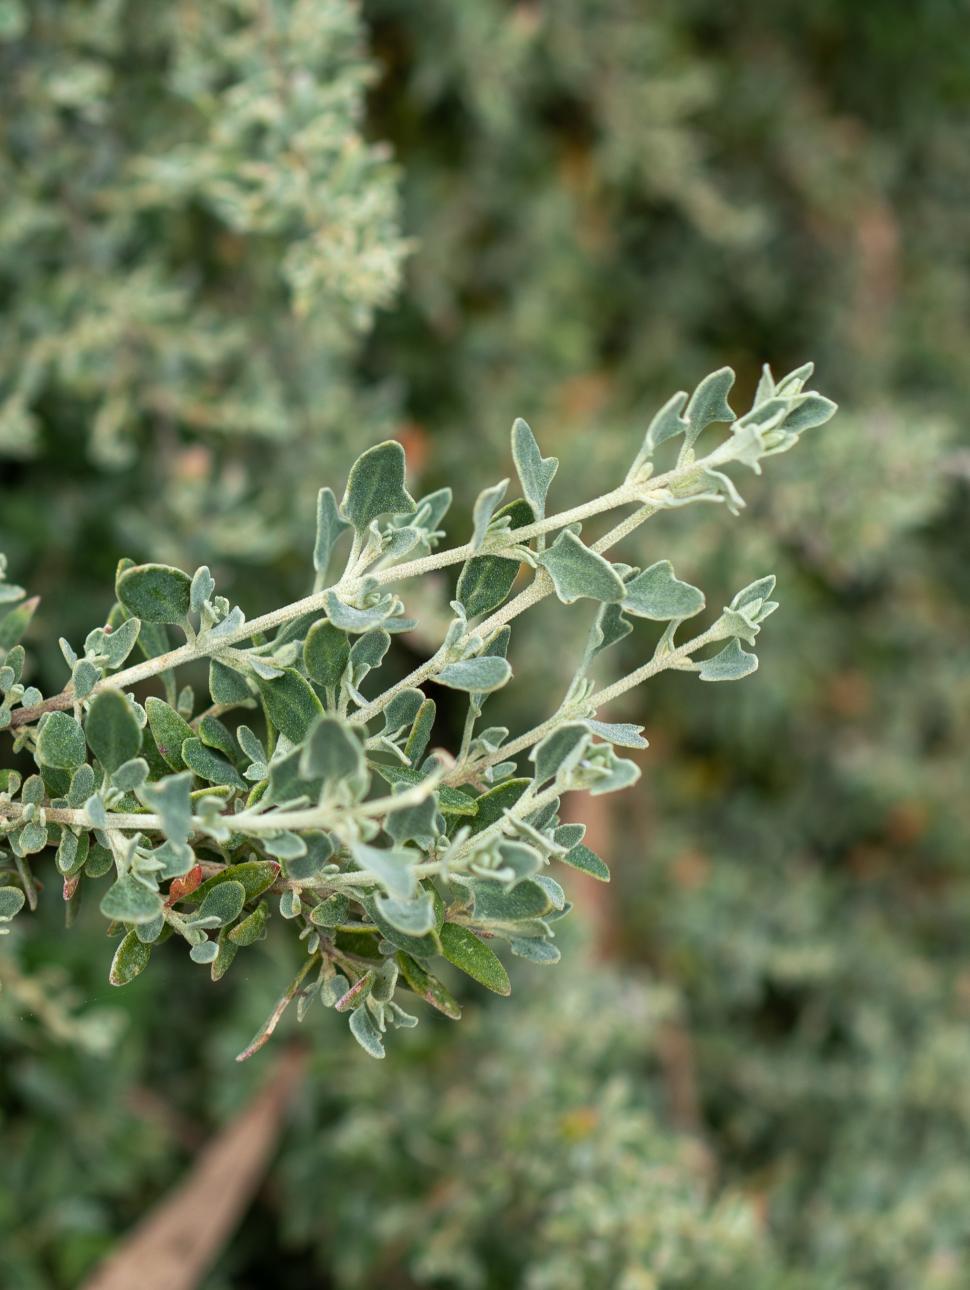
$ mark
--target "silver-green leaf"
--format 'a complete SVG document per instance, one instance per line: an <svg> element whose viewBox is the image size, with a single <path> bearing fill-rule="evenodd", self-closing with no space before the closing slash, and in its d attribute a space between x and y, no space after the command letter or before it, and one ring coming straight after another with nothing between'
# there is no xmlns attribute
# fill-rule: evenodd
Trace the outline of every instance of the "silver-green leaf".
<svg viewBox="0 0 970 1290"><path fill-rule="evenodd" d="M39 732L36 749L36 757L38 764L71 771L85 762L87 750L84 732L79 723L69 714L55 710L45 718Z"/></svg>
<svg viewBox="0 0 970 1290"><path fill-rule="evenodd" d="M536 557L552 578L557 596L563 603L570 604L581 598L589 598L606 603L617 603L623 600L625 589L622 580L609 561L583 544L579 538L569 530L564 530L548 550Z"/></svg>
<svg viewBox="0 0 970 1290"><path fill-rule="evenodd" d="M705 597L699 589L676 578L670 560L661 560L641 572L625 585L625 592L622 604L624 612L657 621L688 618L700 612L705 607Z"/></svg>
<svg viewBox="0 0 970 1290"><path fill-rule="evenodd" d="M517 418L513 425L511 438L513 459L524 496L531 506L537 521L545 518L545 502L549 487L557 471L559 462L555 457L543 458L531 428L523 419Z"/></svg>
<svg viewBox="0 0 970 1290"><path fill-rule="evenodd" d="M351 469L341 507L342 512L359 533L363 533L372 521L384 515L412 514L416 509L416 503L405 487L406 460L403 447L398 441L390 440L369 449L358 458Z"/></svg>
<svg viewBox="0 0 970 1290"><path fill-rule="evenodd" d="M481 492L477 498L473 510L473 535L471 545L473 550L480 548L485 538L488 528L496 509L500 504L508 487L509 480L505 479Z"/></svg>
<svg viewBox="0 0 970 1290"><path fill-rule="evenodd" d="M368 1055L377 1059L384 1058L385 1054L380 1032L366 1004L363 1003L352 1012L349 1019L349 1027L352 1035Z"/></svg>
<svg viewBox="0 0 970 1290"><path fill-rule="evenodd" d="M317 501L316 534L313 556L313 563L315 571L322 576L326 574L334 547L341 534L350 526L340 514L335 495L329 487L319 489Z"/></svg>
<svg viewBox="0 0 970 1290"><path fill-rule="evenodd" d="M685 439L685 448L690 448L708 425L721 422L734 422L736 415L727 400L727 396L735 382L735 374L731 368L723 367L705 377L694 390L686 409L685 416L689 424Z"/></svg>
<svg viewBox="0 0 970 1290"><path fill-rule="evenodd" d="M590 731L585 723L566 723L556 727L533 748L528 757L535 765L536 784L540 785L556 776L560 771L569 770L579 762L590 739Z"/></svg>
<svg viewBox="0 0 970 1290"><path fill-rule="evenodd" d="M189 612L192 580L182 570L161 564L145 564L129 568L120 575L117 582L118 597L125 609L132 615L147 623L177 624L183 622Z"/></svg>
<svg viewBox="0 0 970 1290"><path fill-rule="evenodd" d="M172 843L183 844L188 840L192 825L192 811L191 792L193 780L191 772L183 771L142 786L138 795L148 808L159 815L166 836Z"/></svg>
<svg viewBox="0 0 970 1290"><path fill-rule="evenodd" d="M85 724L85 733L88 745L105 770L110 773L116 770L125 762L137 756L141 747L142 738L141 729L131 705L119 690L108 689L95 696L90 705Z"/></svg>
<svg viewBox="0 0 970 1290"><path fill-rule="evenodd" d="M462 660L446 665L433 679L446 687L471 693L488 693L498 689L505 685L512 675L512 668L504 658L492 656L482 656L474 658Z"/></svg>
<svg viewBox="0 0 970 1290"><path fill-rule="evenodd" d="M364 771L364 756L362 746L347 722L337 717L327 715L317 720L310 731L300 758L300 773L308 778L321 778L326 784L358 777Z"/></svg>
<svg viewBox="0 0 970 1290"><path fill-rule="evenodd" d="M351 853L358 867L374 875L389 896L402 900L412 899L417 889L417 880L412 870L420 857L416 851L405 848L386 849L373 847L362 843L354 843L351 847Z"/></svg>
<svg viewBox="0 0 970 1290"><path fill-rule="evenodd" d="M739 680L751 674L758 669L758 659L756 655L743 650L738 639L734 638L719 653L699 665L698 673L700 680L709 682Z"/></svg>
<svg viewBox="0 0 970 1290"><path fill-rule="evenodd" d="M132 924L148 923L155 919L162 910L161 897L129 874L118 878L103 896L100 905L101 913L109 919Z"/></svg>

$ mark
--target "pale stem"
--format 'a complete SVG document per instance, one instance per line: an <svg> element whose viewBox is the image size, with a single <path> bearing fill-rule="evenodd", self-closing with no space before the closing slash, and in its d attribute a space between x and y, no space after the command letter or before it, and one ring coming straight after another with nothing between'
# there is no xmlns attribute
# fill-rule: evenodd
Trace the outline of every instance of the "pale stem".
<svg viewBox="0 0 970 1290"><path fill-rule="evenodd" d="M532 792L531 786L515 804L490 826L468 839L457 851L448 864L449 870L454 868L454 861L461 858L472 851L477 851L495 839L499 838L512 820L533 814L569 791L578 791L553 784L536 794Z"/></svg>
<svg viewBox="0 0 970 1290"><path fill-rule="evenodd" d="M235 831L249 836L270 835L283 831L322 829L340 832L349 820L383 815L389 811L417 804L426 799L441 783L440 776L430 776L400 793L376 798L349 808L327 805L283 811L257 813L246 811L218 817ZM164 832L163 820L158 814L146 813L108 813L105 832L131 830L145 832ZM43 811L45 822L88 829L94 827L84 809L46 807ZM16 802L0 802L0 818L17 819L24 813L24 804ZM195 831L199 831L202 820L194 817Z"/></svg>
<svg viewBox="0 0 970 1290"><path fill-rule="evenodd" d="M722 638L718 631L720 619L707 630L673 650L654 657L639 669L618 681L590 694L573 710L561 709L551 717L467 768L459 766L445 778L445 783L465 783L465 769L477 775L490 766L514 756L537 743L560 724L571 719L590 715L613 699L663 671L673 667L699 649Z"/></svg>
<svg viewBox="0 0 970 1290"><path fill-rule="evenodd" d="M479 625L469 630L459 643L459 647L474 634L487 641L495 632L553 592L554 586L552 579L545 569L539 568L529 585ZM429 679L447 663L439 650L407 676L350 716L351 722L365 724L382 711L398 692L408 688L415 688ZM658 507L647 504L640 507L593 544L592 549L601 554L630 534L657 511Z"/></svg>
<svg viewBox="0 0 970 1290"><path fill-rule="evenodd" d="M649 494L671 487L696 475L708 464L716 464L730 459L730 439L699 463L677 468L642 483L626 483L598 498L533 524L495 535L484 547L477 549L470 543L375 572L370 578L378 586L395 583L441 569L481 554L498 554L536 536L636 501L648 502ZM361 587L365 579L345 576L335 585L250 620L234 631L212 638L208 632L180 647L122 670L99 681L86 698L108 688L128 688L159 673L220 652L259 633L267 633L300 616L325 610L329 593L352 597ZM69 687L59 694L31 707L15 709L11 716L11 728L36 721L44 712L71 707L75 700ZM605 550L601 540L593 549Z"/></svg>
<svg viewBox="0 0 970 1290"><path fill-rule="evenodd" d="M534 813L569 791L580 791L553 785L534 796L529 790L497 821L469 839L447 860L428 861L412 866L409 871L418 879L439 874L459 871L461 866L457 862L471 853L480 851L483 847L502 834L507 825L514 820ZM325 877L321 882L327 886L368 887L379 885L381 880L375 875L365 872L349 872Z"/></svg>
<svg viewBox="0 0 970 1290"><path fill-rule="evenodd" d="M694 651L723 638L719 618L709 629L682 646L651 660L636 671L591 695L589 701L597 707L604 706L615 698L655 675L687 657Z"/></svg>

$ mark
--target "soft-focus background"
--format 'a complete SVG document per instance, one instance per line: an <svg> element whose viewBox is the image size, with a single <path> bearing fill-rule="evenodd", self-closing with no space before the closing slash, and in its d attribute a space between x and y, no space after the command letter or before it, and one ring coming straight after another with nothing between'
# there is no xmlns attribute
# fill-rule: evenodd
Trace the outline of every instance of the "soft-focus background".
<svg viewBox="0 0 970 1290"><path fill-rule="evenodd" d="M783 607L763 633L758 676L715 694L670 675L616 710L647 725L642 783L588 820L615 881L595 894L571 884L582 910L557 969L518 966L511 1001L469 992L461 1025L429 1018L380 1065L357 1051L338 1020L316 1016L303 1029L311 1061L264 1186L204 1287L491 1290L962 1290L970 1281L970 529L970 13L962 1L474 0L205 0L0 0L0 541L15 579L45 597L28 642L45 693L64 684L56 637L78 638L107 611L117 555L208 564L251 614L305 589L316 487L341 482L356 453L389 433L404 440L418 486L457 485L460 517L478 489L509 472L507 429L522 414L562 462L555 495L567 506L624 469L654 407L723 362L738 369L740 407L764 360L784 371L810 358L842 413L751 485L743 518L698 508L657 519L642 538L713 602L774 569ZM35 917L23 916L0 952L0 1261L10 1290L72 1288L183 1174L199 1146L266 1081L274 1050L242 1068L231 1062L287 976L285 938L219 984L174 952L123 992L105 984L111 948L93 922L65 935L56 883ZM568 642L550 655L541 612L513 638L518 728L537 720L569 672Z"/></svg>

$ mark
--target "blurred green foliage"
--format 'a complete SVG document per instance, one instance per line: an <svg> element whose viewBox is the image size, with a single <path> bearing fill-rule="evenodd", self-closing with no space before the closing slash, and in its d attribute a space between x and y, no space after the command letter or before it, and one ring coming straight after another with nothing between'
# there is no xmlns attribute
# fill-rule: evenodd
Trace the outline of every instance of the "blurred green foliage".
<svg viewBox="0 0 970 1290"><path fill-rule="evenodd" d="M289 554L295 522L312 523L316 490L338 443L348 459L387 430L387 399L377 386L356 380L354 362L375 309L394 297L406 248L400 235L395 177L385 148L364 138L362 114L373 67L363 58L360 17L347 0L150 5L132 0L44 0L30 5L6 0L0 19L0 183L6 196L0 226L3 371L0 375L0 452L18 490L6 503L0 531L7 553L45 595L70 580L77 593L57 626L83 627L120 549L195 566L204 560L267 561Z"/></svg>
<svg viewBox="0 0 970 1290"><path fill-rule="evenodd" d="M385 1083L358 1066L336 1072L328 1058L319 1061L312 1089L295 1118L279 1169L290 1238L317 1244L337 1286L452 1285L468 1290L513 1285L539 1290L653 1289L778 1290L800 1284L778 1265L760 1230L756 1208L739 1187L714 1194L712 1162L701 1143L665 1125L663 1080L656 1059L657 1036L676 1010L671 993L600 970L592 974L571 965L565 990L548 974L510 1025L498 1010L480 1014L459 1046L441 1045L433 1052L416 1048L399 1072L399 1089L389 1100ZM341 1181L322 1216L314 1187L322 1162Z"/></svg>
<svg viewBox="0 0 970 1290"><path fill-rule="evenodd" d="M430 441L427 487L467 463L468 493L500 466L512 416L528 417L546 448L605 477L639 435L643 411L721 361L753 389L761 358L783 371L811 354L847 413L753 492L748 521L666 517L681 574L717 596L773 567L782 603L756 679L712 706L682 677L653 683L639 713L651 742L641 786L612 828L617 894L606 914L625 979L648 974L652 985L620 984L592 965L566 1001L501 1003L501 1042L488 1016L439 1050L425 1035L402 1066L375 1071L340 1048L340 1071L321 1070L298 1110L271 1188L226 1258L235 1285L271 1248L297 1287L320 1266L340 1285L547 1286L561 1252L596 1226L561 1274L597 1286L596 1233L620 1256L654 1260L653 1240L597 1152L603 1138L687 1262L670 1274L651 1263L631 1285L831 1290L958 1290L970 1261L967 1070L970 1021L968 735L967 354L970 350L970 65L962 7L952 3L672 3L449 4L369 0L363 10L382 77L372 88L371 131L391 143L402 172L403 228L419 240L399 300L364 341L318 337L294 318L278 271L285 234L242 238L235 251L250 307L222 300L221 319L274 331L300 370L269 386L354 437L318 442L330 476L346 466L372 421L345 408L395 415L412 447ZM260 1011L227 982L217 1028L209 1028L211 1001L186 991L137 996L112 1059L62 1045L24 1011L7 980L0 1002L5 1156L28 1160L3 1197L2 1235L24 1287L68 1284L176 1176L189 1148L124 1107L133 1086L160 1090L179 1114L213 1122L243 1095L223 1063ZM194 537L199 495L144 412L136 420L137 464L112 471L81 456L119 363L77 387L45 376L38 457L14 469L5 459L2 528L8 550L56 585L61 563L114 565L116 517L150 554L170 558ZM191 333L225 283L211 211L193 209L196 238L172 193L143 212L127 182L143 257L161 255L194 285L165 323L201 364ZM257 465L269 521L287 510L308 458L186 422L175 439L201 443L230 481ZM97 296L28 285L33 245L4 225L0 249L15 301L37 299L37 335L68 335ZM80 275L86 257L64 230L70 208L57 181L30 192L21 165L4 186L54 226L55 264ZM108 96L151 157L171 138L170 89L142 80L143 112ZM244 405L256 374L245 339L206 377L212 401ZM85 65L94 23L35 43L24 66ZM542 627L514 665L543 692L570 663L542 652ZM87 125L63 163L75 184L98 149ZM224 549L286 569L284 526L269 551L227 541ZM26 967L51 957L53 928L13 947ZM80 934L67 965L82 989L97 994ZM150 491L116 516L117 498L159 460ZM309 400L303 378L329 372L334 344L342 376ZM527 1225L509 1207L508 1163L519 1165ZM590 1123L598 1123L587 1152L554 1125ZM572 1008L595 999L591 1051ZM6 4L0 24L18 55L17 5ZM75 1204L77 1152L91 1181L85 1205ZM704 1144L709 1165L698 1166L683 1133ZM84 282L108 290L97 266ZM262 574L245 575L257 603Z"/></svg>

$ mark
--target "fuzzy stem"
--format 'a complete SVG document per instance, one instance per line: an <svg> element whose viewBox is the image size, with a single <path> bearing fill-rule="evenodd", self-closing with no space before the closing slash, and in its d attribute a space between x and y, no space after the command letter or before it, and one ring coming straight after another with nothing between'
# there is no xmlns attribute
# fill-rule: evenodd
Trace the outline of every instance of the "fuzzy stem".
<svg viewBox="0 0 970 1290"><path fill-rule="evenodd" d="M381 816L388 811L421 803L440 783L440 777L429 776L418 784L400 793L381 797L349 807L336 807L325 804L314 807L272 812L245 811L220 817L236 832L250 836L271 835L288 830L326 829L338 831L348 819ZM130 830L142 832L164 832L163 820L158 814L145 813L108 813L106 831ZM85 809L56 808L46 807L43 812L46 822L70 827L93 828ZM0 801L0 818L19 819L25 809L23 803Z"/></svg>
<svg viewBox="0 0 970 1290"><path fill-rule="evenodd" d="M428 861L412 866L410 871L416 879L461 871L460 861L469 854L478 852L494 838L499 837L510 820L532 814L566 792L580 790L551 786L534 795L527 792L499 819L478 834L472 836L447 860ZM320 881L328 887L370 887L380 885L380 879L375 875L364 872L349 872L325 877Z"/></svg>
<svg viewBox="0 0 970 1290"><path fill-rule="evenodd" d="M495 632L553 592L554 584L547 571L539 567L531 583L517 595L462 638L462 644L473 634L487 641ZM350 716L352 722L365 724L382 711L398 692L421 685L447 664L448 660L438 651L399 682ZM592 545L592 549L600 555L627 536L655 513L658 507L644 504Z"/></svg>
<svg viewBox="0 0 970 1290"><path fill-rule="evenodd" d="M650 495L696 478L705 466L719 464L731 459L730 439L700 462L679 467L642 483L628 482L593 500L529 525L494 535L481 549L470 543L374 572L371 580L379 586L395 583L463 562L475 555L501 553L533 538L596 515L638 501L646 504L642 509L649 513L658 508L649 506ZM302 615L325 610L329 592L351 597L361 588L364 579L345 575L336 584L244 623L240 628L212 640L209 632L177 648L104 678L92 688L91 696L109 688L128 688L157 674L212 655L260 633L267 633ZM72 707L75 698L69 688L31 707L15 709L11 715L11 728L35 722L45 712ZM622 537L646 517L645 513L629 527L620 526ZM602 539L593 549L603 550ZM535 601L530 599L522 608Z"/></svg>
<svg viewBox="0 0 970 1290"><path fill-rule="evenodd" d="M467 768L477 777L484 770L501 761L505 761L537 743L559 725L566 721L590 715L613 699L663 671L676 666L697 650L722 638L718 630L721 620L719 619L707 631L659 657L655 655L648 663L622 679L591 694L574 708L562 708L551 717ZM448 784L467 782L463 768L459 766L443 781Z"/></svg>

